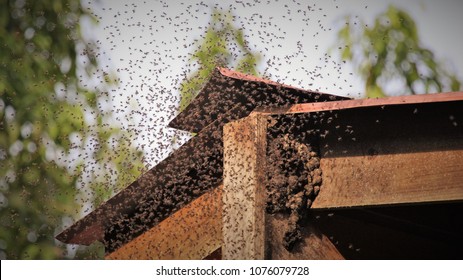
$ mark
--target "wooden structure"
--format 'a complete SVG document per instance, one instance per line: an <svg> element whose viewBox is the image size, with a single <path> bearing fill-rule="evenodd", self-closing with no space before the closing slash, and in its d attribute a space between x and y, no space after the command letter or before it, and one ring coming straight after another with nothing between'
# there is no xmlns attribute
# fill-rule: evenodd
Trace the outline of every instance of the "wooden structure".
<svg viewBox="0 0 463 280"><path fill-rule="evenodd" d="M172 127L198 133L190 141L131 185L56 237L65 243L88 244L98 240L106 245L108 259L202 259L207 257L230 259L296 259L461 258L463 224L458 214L463 208L463 96L462 92L362 100L351 100L327 94L302 90L224 69L217 69L212 78L189 107L171 122ZM296 138L315 130L322 174L320 191L301 221L301 241L291 250L286 249L282 241L288 226L288 211L271 214L266 211L268 170L274 163L268 161L270 129L277 122L290 137Z"/></svg>

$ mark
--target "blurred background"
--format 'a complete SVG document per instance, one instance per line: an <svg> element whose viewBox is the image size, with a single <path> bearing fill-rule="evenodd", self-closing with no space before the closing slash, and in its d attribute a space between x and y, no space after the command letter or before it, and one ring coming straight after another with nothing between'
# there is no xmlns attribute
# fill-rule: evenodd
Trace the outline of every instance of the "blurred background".
<svg viewBox="0 0 463 280"><path fill-rule="evenodd" d="M457 0L375 1L305 1L299 0L261 1L158 1L0 0L0 259L69 259L103 258L104 252L100 243L88 247L60 244L54 236L122 189L189 139L191 134L166 128L168 122L194 98L214 68L220 66L251 74L297 87L356 98L371 98L387 96L462 91L463 71L463 39L458 30L463 26L463 2Z"/></svg>

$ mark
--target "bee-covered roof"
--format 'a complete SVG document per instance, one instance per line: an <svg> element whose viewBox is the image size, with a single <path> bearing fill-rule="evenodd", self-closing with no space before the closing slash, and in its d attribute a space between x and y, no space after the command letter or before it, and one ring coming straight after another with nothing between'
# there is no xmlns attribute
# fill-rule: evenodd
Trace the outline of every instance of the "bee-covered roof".
<svg viewBox="0 0 463 280"><path fill-rule="evenodd" d="M245 74L223 68L216 68L211 76L210 80L205 84L199 93L186 108L169 123L170 127L197 133L220 116L227 113L228 110L240 104L250 112L256 107L269 106L273 107L278 106L282 106L300 103L306 103L332 101L350 99L348 98L310 90L306 90ZM234 119L242 118L238 114L236 117L230 116Z"/></svg>

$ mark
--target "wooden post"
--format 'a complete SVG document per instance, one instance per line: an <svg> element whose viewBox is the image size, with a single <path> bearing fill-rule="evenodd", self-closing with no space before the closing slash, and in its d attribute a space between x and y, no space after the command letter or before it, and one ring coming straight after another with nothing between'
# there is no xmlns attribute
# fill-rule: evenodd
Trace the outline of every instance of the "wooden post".
<svg viewBox="0 0 463 280"><path fill-rule="evenodd" d="M253 113L249 117L232 122L224 126L224 178L223 201L223 238L222 255L224 259L264 259L265 253L265 209L266 193L264 179L266 152L266 137L267 121L265 116Z"/></svg>

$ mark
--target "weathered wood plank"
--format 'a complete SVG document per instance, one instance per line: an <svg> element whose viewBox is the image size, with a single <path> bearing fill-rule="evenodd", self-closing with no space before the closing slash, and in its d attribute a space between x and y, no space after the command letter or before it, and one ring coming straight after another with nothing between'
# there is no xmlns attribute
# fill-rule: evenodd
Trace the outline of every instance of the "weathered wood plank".
<svg viewBox="0 0 463 280"><path fill-rule="evenodd" d="M157 225L110 254L105 257L108 259L203 259L220 247L222 243L222 185L204 194L173 214Z"/></svg>
<svg viewBox="0 0 463 280"><path fill-rule="evenodd" d="M391 204L449 201L463 200L463 149L454 151L434 151L417 153L391 154L367 156L322 158L321 162L323 173L323 185L317 198L311 208L326 208L381 205Z"/></svg>
<svg viewBox="0 0 463 280"><path fill-rule="evenodd" d="M263 259L265 247L265 210L266 192L264 182L266 131L267 122L264 116L252 113L249 117L224 125L224 158L223 223L223 241L222 254L224 259Z"/></svg>

